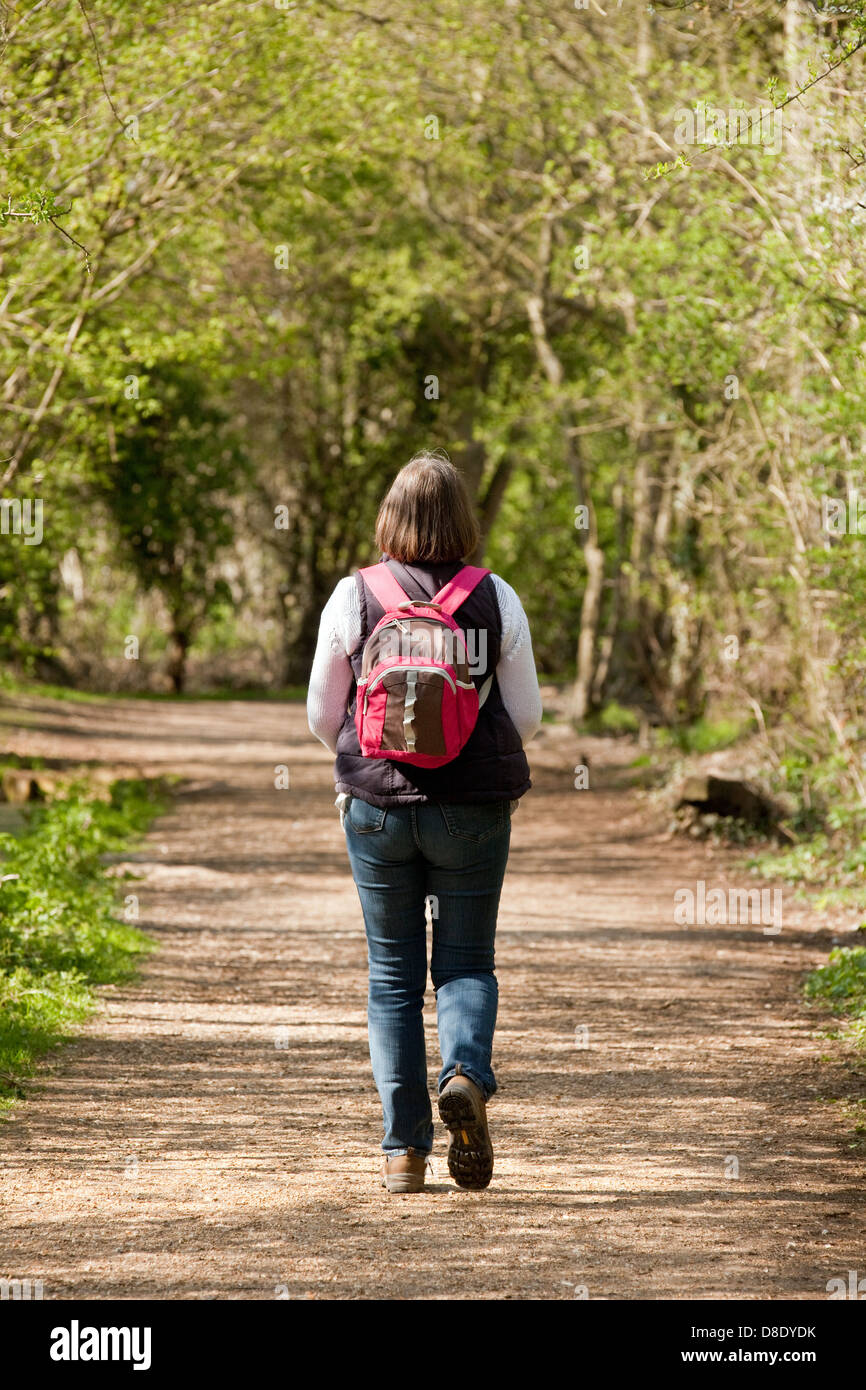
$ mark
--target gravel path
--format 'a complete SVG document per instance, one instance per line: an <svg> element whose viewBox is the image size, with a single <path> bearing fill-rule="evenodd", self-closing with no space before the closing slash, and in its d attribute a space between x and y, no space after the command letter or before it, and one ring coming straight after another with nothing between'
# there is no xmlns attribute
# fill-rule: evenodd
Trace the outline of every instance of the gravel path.
<svg viewBox="0 0 866 1390"><path fill-rule="evenodd" d="M534 786L516 815L499 928L500 1021L494 1059L501 1089L490 1107L497 1171L487 1193L461 1193L446 1175L443 1134L437 1133L436 1178L422 1196L388 1197L376 1183L380 1119L366 1054L364 932L333 799L330 756L308 734L302 706L244 702L68 704L30 698L0 709L6 744L13 751L128 764L185 778L174 803L135 858L142 924L160 943L135 985L104 990L104 1007L0 1128L0 1274L44 1280L45 1297L193 1299L362 1298L824 1299L828 1279L866 1268L865 1161L843 1101L863 1090L843 1048L818 1036L825 1019L801 1003L802 972L825 957L831 933L784 889L784 929L775 937L756 926L679 926L674 921L673 892L697 883L755 886L725 855L664 834L622 776L626 748L589 741L591 791L572 788L577 748L565 727L546 726L530 749ZM434 1027L428 1034L430 1076L439 1069ZM273 787L279 764L289 766L290 788Z"/></svg>

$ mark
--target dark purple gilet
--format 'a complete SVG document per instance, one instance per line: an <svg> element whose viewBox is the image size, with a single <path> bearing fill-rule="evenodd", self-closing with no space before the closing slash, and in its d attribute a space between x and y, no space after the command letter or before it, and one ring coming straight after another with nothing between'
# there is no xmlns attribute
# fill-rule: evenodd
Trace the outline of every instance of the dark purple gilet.
<svg viewBox="0 0 866 1390"><path fill-rule="evenodd" d="M529 767L518 732L504 707L495 675L472 734L457 758L439 768L422 768L381 758L362 757L354 719L357 686L354 691L338 738L335 771L337 792L348 792L376 806L432 802L484 802L519 799L530 787ZM477 642L469 657L487 658L471 675L478 689L497 667L501 645L501 618L495 588L488 574L453 616L463 630L486 631L486 654ZM410 566L382 556L410 598L432 598L462 567L461 562L414 564ZM360 575L356 574L360 603L361 639L350 659L356 682L360 673L364 643L385 612Z"/></svg>

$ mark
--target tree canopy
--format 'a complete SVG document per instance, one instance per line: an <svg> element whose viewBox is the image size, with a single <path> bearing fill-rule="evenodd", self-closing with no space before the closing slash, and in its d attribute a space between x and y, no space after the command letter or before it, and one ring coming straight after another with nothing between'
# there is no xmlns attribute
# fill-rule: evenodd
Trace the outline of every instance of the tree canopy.
<svg viewBox="0 0 866 1390"><path fill-rule="evenodd" d="M182 682L188 654L200 681L274 684L306 678L320 609L339 576L372 558L375 508L392 475L418 447L445 447L466 473L484 527L484 560L517 586L529 612L539 667L573 682L573 712L581 718L612 699L674 726L723 701L762 726L806 730L862 797L864 532L861 485L866 143L862 102L866 6L808 2L547 4L542 0L204 4L22 1L3 10L4 168L0 210L3 499L11 504L0 550L1 637L7 659L100 685ZM30 546L13 529L12 501L43 500L44 541ZM123 655L129 634L141 637L138 664Z"/></svg>

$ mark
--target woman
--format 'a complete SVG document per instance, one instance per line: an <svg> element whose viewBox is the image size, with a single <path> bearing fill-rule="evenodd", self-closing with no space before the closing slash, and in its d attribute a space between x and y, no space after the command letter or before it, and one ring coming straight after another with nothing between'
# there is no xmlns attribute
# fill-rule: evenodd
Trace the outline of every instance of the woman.
<svg viewBox="0 0 866 1390"><path fill-rule="evenodd" d="M527 619L516 592L496 574L474 572L472 591L453 613L471 655L470 676L480 696L476 724L458 755L439 767L362 754L354 713L365 642L386 612L381 594L392 580L376 578L378 597L362 572L341 580L323 611L308 696L310 730L336 755L336 786L350 862L366 925L369 965L368 1029L372 1069L384 1113L382 1182L389 1192L421 1191L433 1137L422 1014L427 975L426 904L430 901L432 922L431 976L435 992L442 1067L438 1080L438 1113L450 1133L448 1169L459 1186L478 1190L489 1185L494 1165L485 1104L497 1088L490 1060L499 994L493 964L496 918L509 847L511 814L531 784L523 746L540 727L542 710ZM479 529L463 479L446 456L422 452L401 469L380 507L375 538L385 566L411 600L432 600L459 573L479 542Z"/></svg>

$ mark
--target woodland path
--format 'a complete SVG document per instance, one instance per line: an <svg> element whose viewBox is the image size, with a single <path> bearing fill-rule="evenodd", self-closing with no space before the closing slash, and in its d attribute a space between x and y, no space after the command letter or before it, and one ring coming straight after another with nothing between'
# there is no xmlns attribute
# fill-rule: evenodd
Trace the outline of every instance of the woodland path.
<svg viewBox="0 0 866 1390"><path fill-rule="evenodd" d="M668 836L624 773L633 751L613 742L589 741L591 791L572 788L578 746L565 726L547 725L529 748L535 786L516 813L499 929L500 1018L494 1060L501 1089L489 1108L497 1157L493 1186L481 1195L458 1191L446 1173L442 1129L437 1129L435 1179L423 1195L391 1198L376 1184L381 1117L367 1062L363 924L333 800L332 758L308 733L302 704L126 701L80 705L31 697L0 708L5 744L11 751L127 764L184 778L170 809L133 857L143 926L159 943L135 984L103 990L104 1007L54 1060L0 1130L0 1275L44 1279L45 1298L571 1299L584 1288L591 1299L826 1298L827 1279L866 1268L865 1160L842 1102L861 1089L843 1046L818 1036L827 1019L801 1003L802 972L826 958L831 929L784 889L784 927L777 937L751 926L676 926L673 892L703 879L710 885L756 886L728 854ZM439 1066L430 996L427 1011L431 1084ZM277 764L290 767L290 789L274 790Z"/></svg>

